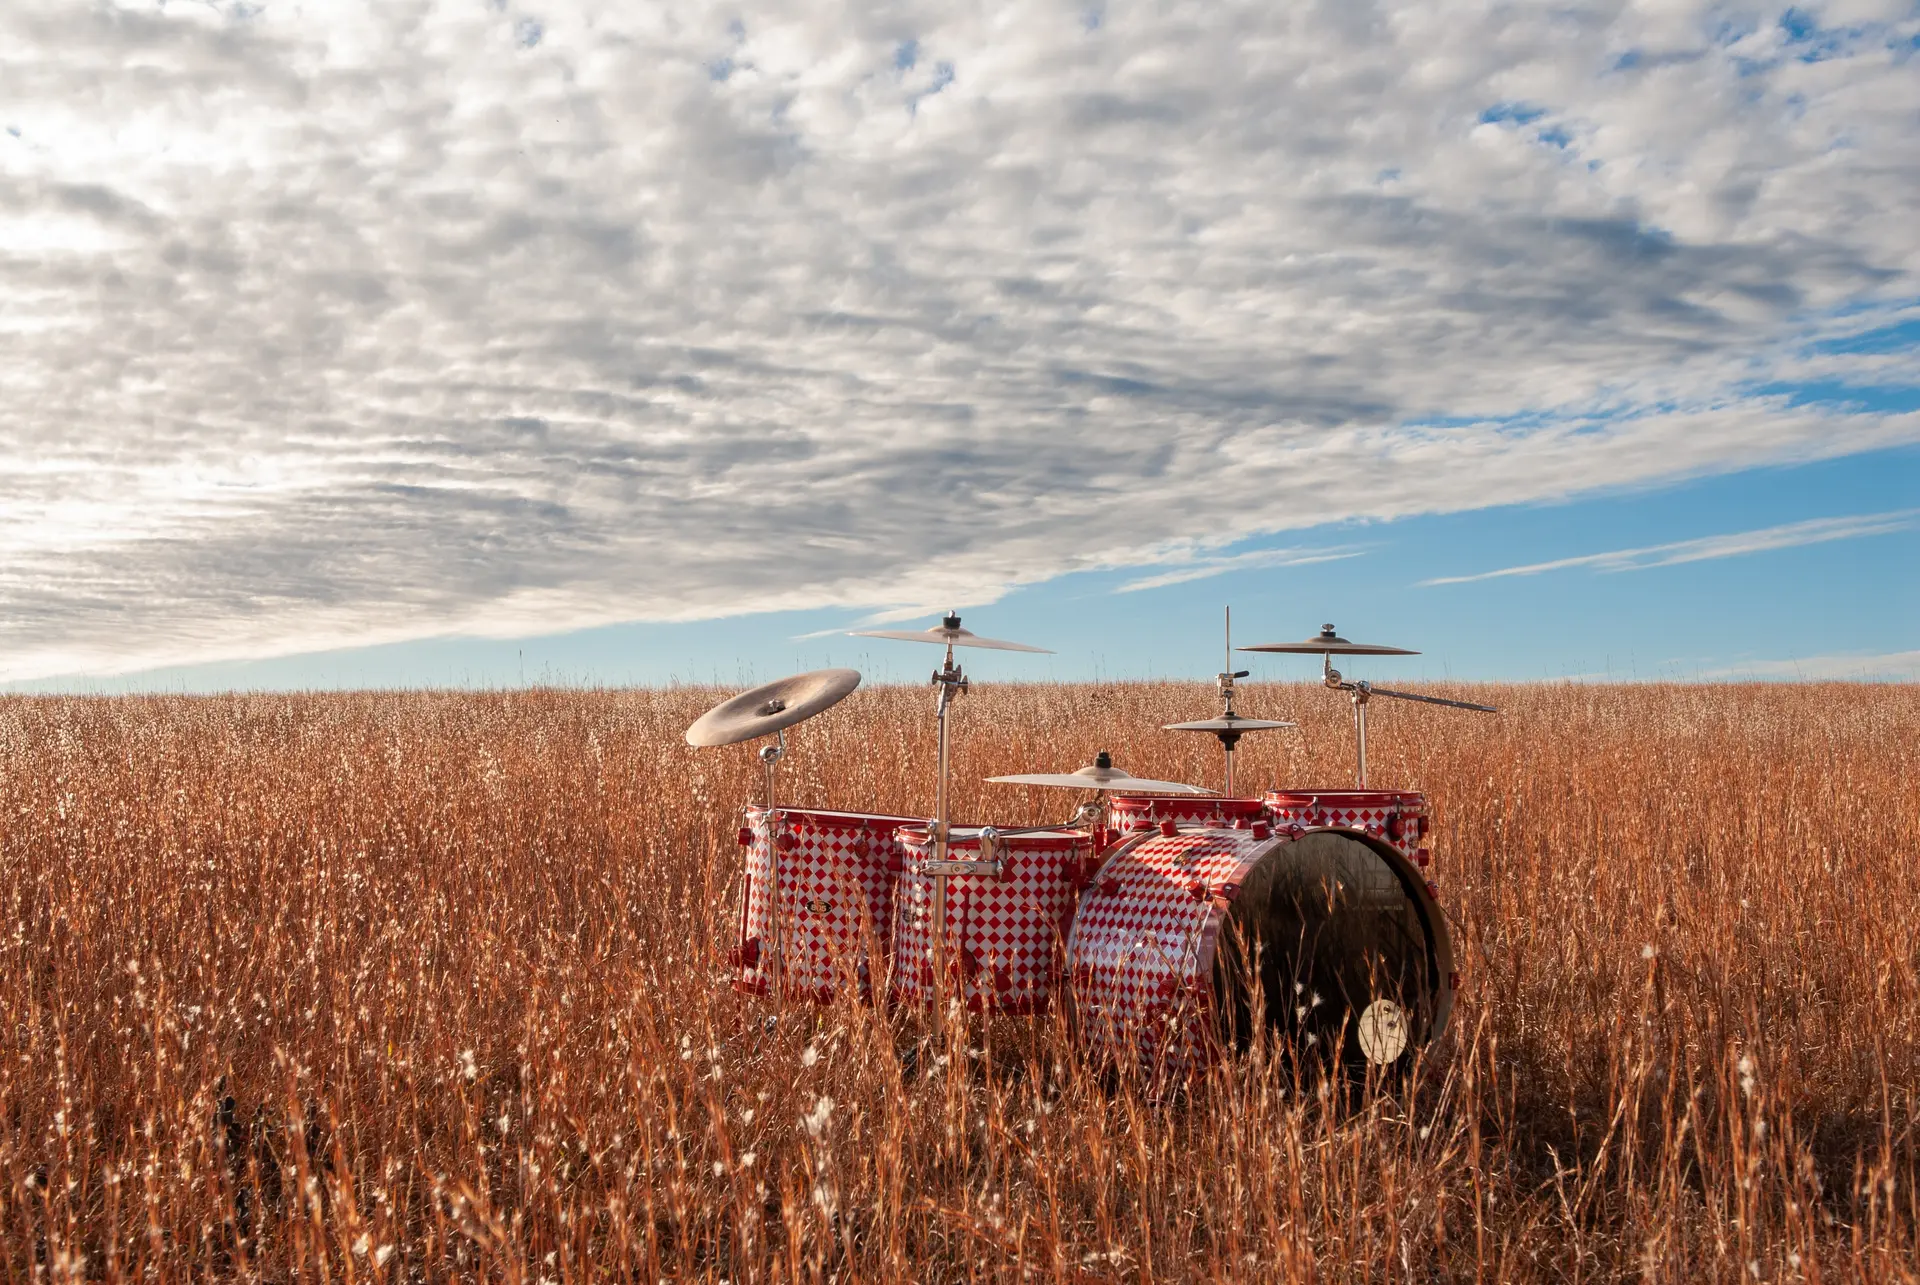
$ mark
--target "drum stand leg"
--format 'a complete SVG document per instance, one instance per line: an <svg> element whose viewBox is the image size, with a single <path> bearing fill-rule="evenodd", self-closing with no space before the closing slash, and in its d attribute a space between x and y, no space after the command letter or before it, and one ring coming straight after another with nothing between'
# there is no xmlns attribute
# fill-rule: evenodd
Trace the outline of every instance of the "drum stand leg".
<svg viewBox="0 0 1920 1285"><path fill-rule="evenodd" d="M760 756L765 772L766 822L770 880L770 983L777 1006L784 1003L784 967L780 867L779 853L781 833L775 806L777 764L784 753L784 730L777 734L775 743L761 748Z"/></svg>
<svg viewBox="0 0 1920 1285"><path fill-rule="evenodd" d="M943 667L934 673L931 680L939 689L937 704L937 773L935 817L932 835L936 862L949 860L950 825L949 802L949 712L953 696L966 692L968 684L960 668L954 664L953 649L949 644ZM934 1025L936 1034L944 1034L946 1018L946 988L947 878L946 874L934 874L932 916L931 914Z"/></svg>
<svg viewBox="0 0 1920 1285"><path fill-rule="evenodd" d="M1352 693L1357 749L1357 786L1363 789L1367 787L1367 716L1368 694L1364 688L1356 688Z"/></svg>

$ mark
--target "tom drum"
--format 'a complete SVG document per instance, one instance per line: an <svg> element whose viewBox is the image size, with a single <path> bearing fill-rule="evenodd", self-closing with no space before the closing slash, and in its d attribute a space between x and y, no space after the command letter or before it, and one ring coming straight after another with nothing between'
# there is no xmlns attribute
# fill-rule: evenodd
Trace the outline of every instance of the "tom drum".
<svg viewBox="0 0 1920 1285"><path fill-rule="evenodd" d="M740 838L748 853L737 943L729 953L735 990L763 995L770 990L778 962L783 994L825 1003L850 990L871 997L873 962L886 953L890 939L895 886L904 854L897 835L913 818L836 811L778 808L770 819L766 808L748 808Z"/></svg>
<svg viewBox="0 0 1920 1285"><path fill-rule="evenodd" d="M1109 798L1109 813L1113 830L1123 835L1134 830L1152 828L1167 819L1180 824L1244 829L1268 819L1267 806L1261 799L1196 796L1116 796Z"/></svg>
<svg viewBox="0 0 1920 1285"><path fill-rule="evenodd" d="M948 875L946 890L946 960L951 998L959 998L969 1010L1032 1015L1046 1011L1061 964L1064 942L1072 924L1076 903L1094 854L1090 835L1079 830L1056 829L998 837L994 845L1001 869L999 874ZM935 849L924 823L900 832L907 861L896 892L893 991L902 1002L928 1007L934 1002L933 876L924 869ZM955 828L950 833L949 860L981 860L980 828Z"/></svg>

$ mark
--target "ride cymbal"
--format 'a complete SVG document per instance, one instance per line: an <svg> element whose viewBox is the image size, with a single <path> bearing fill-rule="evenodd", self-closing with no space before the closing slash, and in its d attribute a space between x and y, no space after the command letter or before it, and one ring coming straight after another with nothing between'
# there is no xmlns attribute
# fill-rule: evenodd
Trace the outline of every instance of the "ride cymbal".
<svg viewBox="0 0 1920 1285"><path fill-rule="evenodd" d="M726 745L772 734L814 716L839 702L859 685L862 676L855 670L842 668L808 672L768 683L735 696L704 713L684 734L688 745L706 747Z"/></svg>
<svg viewBox="0 0 1920 1285"><path fill-rule="evenodd" d="M1248 645L1235 649L1244 652L1311 654L1332 653L1354 655L1419 655L1418 651L1383 645L1352 642L1337 635L1332 624L1325 624L1317 637L1299 642Z"/></svg>
<svg viewBox="0 0 1920 1285"><path fill-rule="evenodd" d="M883 630L851 631L850 636L870 637L929 643L940 645L1047 654L1051 654L1051 650L1020 643L982 637L960 627L960 617L950 612L939 626L920 631L902 630Z"/></svg>

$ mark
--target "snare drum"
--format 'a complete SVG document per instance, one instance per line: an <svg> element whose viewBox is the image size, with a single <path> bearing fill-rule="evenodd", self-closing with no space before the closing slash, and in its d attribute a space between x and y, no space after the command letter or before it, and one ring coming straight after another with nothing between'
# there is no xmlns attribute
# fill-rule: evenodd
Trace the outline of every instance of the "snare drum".
<svg viewBox="0 0 1920 1285"><path fill-rule="evenodd" d="M1260 799L1189 796L1113 796L1108 800L1113 830L1121 834L1154 827L1164 820L1171 820L1179 824L1246 829L1268 819L1267 805Z"/></svg>
<svg viewBox="0 0 1920 1285"><path fill-rule="evenodd" d="M1421 868L1428 864L1429 853L1425 843L1430 827L1425 795L1409 791L1274 789L1265 794L1265 804L1277 829L1295 825L1310 828L1330 827L1355 830L1386 841Z"/></svg>
<svg viewBox="0 0 1920 1285"><path fill-rule="evenodd" d="M1080 901L1067 950L1068 973L1079 1033L1093 1050L1156 1075L1180 1074L1230 1048L1245 1048L1262 1028L1289 1049L1335 1055L1345 1063L1393 1064L1442 1031L1452 1003L1452 955L1444 919L1423 879L1396 847L1360 833L1268 831L1264 825L1246 830L1190 827L1169 836L1158 829L1134 833L1110 852Z"/></svg>
<svg viewBox="0 0 1920 1285"><path fill-rule="evenodd" d="M748 853L737 944L729 953L734 988L745 993L767 994L773 975L776 946L781 957L785 994L825 1003L854 987L862 997L871 997L873 958L884 956L890 939L895 885L903 854L896 835L912 818L821 810L778 808L770 848L767 810L750 806L740 835ZM776 865L779 895L774 896Z"/></svg>
<svg viewBox="0 0 1920 1285"><path fill-rule="evenodd" d="M1077 900L1093 855L1091 837L1083 831L1057 829L998 837L994 844L1000 873L946 876L948 997L961 998L969 1010L1033 1015L1046 1011ZM908 860L897 887L893 941L893 991L901 1001L931 1008L935 995L932 926L934 877L922 868L935 849L924 822L899 835ZM980 860L980 828L954 828L950 831L950 860Z"/></svg>

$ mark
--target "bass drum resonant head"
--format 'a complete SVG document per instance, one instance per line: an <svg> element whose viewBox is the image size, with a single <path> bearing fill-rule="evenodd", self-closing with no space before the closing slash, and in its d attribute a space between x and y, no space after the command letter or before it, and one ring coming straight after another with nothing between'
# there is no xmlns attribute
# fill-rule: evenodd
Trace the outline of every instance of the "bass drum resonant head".
<svg viewBox="0 0 1920 1285"><path fill-rule="evenodd" d="M1221 930L1213 976L1224 1040L1244 1051L1254 1041L1256 1017L1277 1045L1305 1058L1334 1056L1347 1067L1392 1066L1427 1036L1435 1008L1436 953L1424 913L1385 856L1357 835L1323 830L1279 846L1249 871Z"/></svg>

